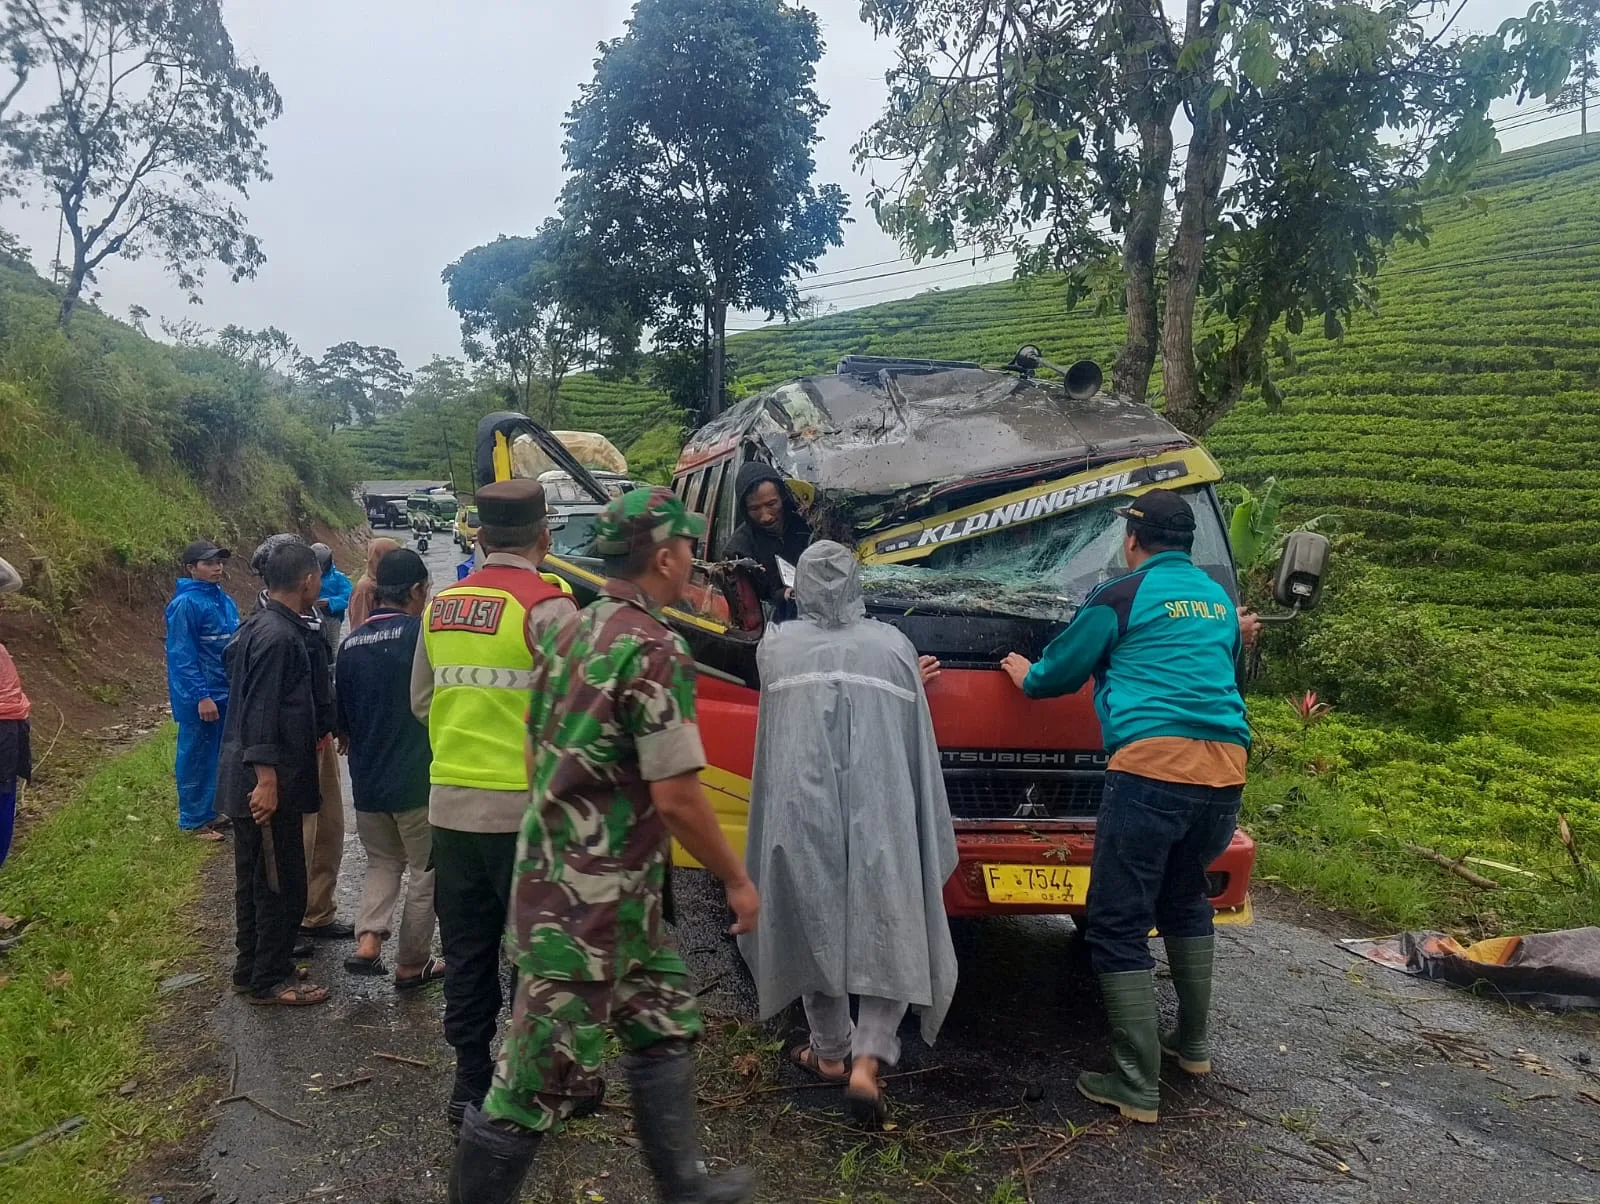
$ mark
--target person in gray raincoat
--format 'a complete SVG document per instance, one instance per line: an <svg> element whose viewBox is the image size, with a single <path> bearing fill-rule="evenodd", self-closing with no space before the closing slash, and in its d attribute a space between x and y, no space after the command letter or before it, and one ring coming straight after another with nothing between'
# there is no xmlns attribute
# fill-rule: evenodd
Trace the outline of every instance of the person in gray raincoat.
<svg viewBox="0 0 1600 1204"><path fill-rule="evenodd" d="M843 1086L851 1114L866 1127L880 1126L888 1111L876 1078L879 1066L899 1060L898 1026L909 1005L920 1009L922 1038L934 1042L955 991L957 966L942 897L943 885L958 863L955 841L923 679L937 671L896 628L867 618L855 555L838 543L823 541L810 546L798 560L794 590L800 620L772 628L757 652L762 685L746 856L748 869L764 900L757 928L739 941L758 990L761 1017L769 1018L800 997L810 1026L810 1041L788 1054L805 1072ZM858 1022L852 1027L849 996L860 995Z"/></svg>

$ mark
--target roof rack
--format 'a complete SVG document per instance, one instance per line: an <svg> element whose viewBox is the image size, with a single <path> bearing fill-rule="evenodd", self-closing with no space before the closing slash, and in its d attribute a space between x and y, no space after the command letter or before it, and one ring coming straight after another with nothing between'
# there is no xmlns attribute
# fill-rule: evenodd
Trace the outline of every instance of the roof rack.
<svg viewBox="0 0 1600 1204"><path fill-rule="evenodd" d="M909 374L924 374L955 369L978 369L982 366L976 362L853 355L841 358L836 368L836 375L845 375L874 378L884 371Z"/></svg>

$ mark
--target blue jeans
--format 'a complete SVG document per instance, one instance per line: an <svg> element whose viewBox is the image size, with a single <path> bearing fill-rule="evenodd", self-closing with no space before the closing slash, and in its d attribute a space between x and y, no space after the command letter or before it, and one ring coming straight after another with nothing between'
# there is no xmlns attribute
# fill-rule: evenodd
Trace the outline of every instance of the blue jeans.
<svg viewBox="0 0 1600 1204"><path fill-rule="evenodd" d="M216 818L214 806L218 766L226 716L226 703L218 705L219 719L209 724L197 718L179 722L175 770L179 808L179 827L185 831L194 831Z"/></svg>
<svg viewBox="0 0 1600 1204"><path fill-rule="evenodd" d="M1165 937L1198 937L1212 934L1214 910L1206 891L1206 871L1228 846L1236 826L1243 788L1184 785L1113 771L1106 774L1104 794L1098 813L1087 907L1087 941L1096 974L1146 970L1153 966L1148 937L1153 926Z"/></svg>
<svg viewBox="0 0 1600 1204"><path fill-rule="evenodd" d="M7 783L0 783L0 866L3 866L9 852L13 836L16 805L16 779L12 779Z"/></svg>

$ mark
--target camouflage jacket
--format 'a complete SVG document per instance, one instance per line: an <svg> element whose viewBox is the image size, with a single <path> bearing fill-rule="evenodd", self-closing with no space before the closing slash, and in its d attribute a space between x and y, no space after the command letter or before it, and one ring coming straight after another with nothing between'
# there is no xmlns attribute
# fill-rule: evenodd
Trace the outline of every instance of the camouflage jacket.
<svg viewBox="0 0 1600 1204"><path fill-rule="evenodd" d="M701 769L706 763L695 719L695 665L682 640L665 626L642 592L626 582L611 580L593 605L545 632L528 712L533 755L532 799L520 832L510 932L519 971L559 980L598 981L622 978L638 970L684 974L684 963L665 937L661 896L668 871L669 834L650 797L649 782Z"/></svg>

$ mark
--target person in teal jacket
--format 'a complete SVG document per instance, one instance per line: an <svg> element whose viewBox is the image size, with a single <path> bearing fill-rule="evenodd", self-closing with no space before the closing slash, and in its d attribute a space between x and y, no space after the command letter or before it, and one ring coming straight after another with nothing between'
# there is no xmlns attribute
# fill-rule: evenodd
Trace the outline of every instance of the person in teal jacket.
<svg viewBox="0 0 1600 1204"><path fill-rule="evenodd" d="M330 647L330 663L337 654L343 623L353 592L353 582L334 563L332 550L326 544L318 542L312 545L322 573L321 591L317 604L321 619L322 632Z"/></svg>
<svg viewBox="0 0 1600 1204"><path fill-rule="evenodd" d="M1206 890L1206 869L1228 846L1236 825L1251 735L1237 677L1244 638L1253 639L1259 621L1238 611L1229 593L1189 558L1197 523L1187 501L1172 491L1154 488L1116 512L1127 520L1123 549L1130 572L1097 588L1034 665L1012 652L1002 666L1028 698L1050 698L1075 692L1093 677L1095 707L1110 760L1097 821L1087 904L1088 943L1112 1030L1114 1072L1082 1074L1076 1082L1081 1093L1137 1121L1158 1119L1160 1058L1163 1051L1178 1058L1181 1070L1197 1074L1210 1071L1206 1032L1213 959L1213 909ZM1164 939L1180 1007L1177 1030L1159 1033L1148 933L1157 926Z"/></svg>
<svg viewBox="0 0 1600 1204"><path fill-rule="evenodd" d="M223 653L240 624L237 606L220 585L230 552L204 539L187 546L181 559L186 575L178 580L176 594L165 609L167 673L170 705L179 730L175 768L181 829L209 840L220 840L222 823L214 810L216 779L225 716L229 699L228 680L222 664Z"/></svg>

